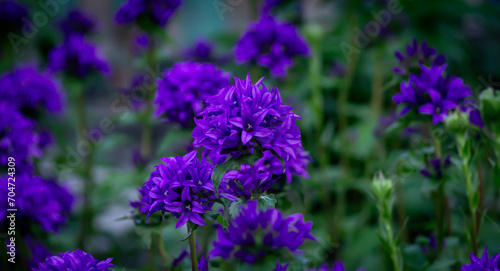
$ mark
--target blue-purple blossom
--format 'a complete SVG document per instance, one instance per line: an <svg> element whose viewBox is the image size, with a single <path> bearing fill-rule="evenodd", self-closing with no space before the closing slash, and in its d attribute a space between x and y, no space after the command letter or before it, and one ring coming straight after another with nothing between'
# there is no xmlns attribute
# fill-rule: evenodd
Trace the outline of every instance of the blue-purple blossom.
<svg viewBox="0 0 500 271"><path fill-rule="evenodd" d="M500 271L500 267L499 263L500 257L500 253L496 254L496 255L489 258L488 253L488 249L486 248L485 247L482 258L480 258L476 257L471 251L471 258L470 256L471 263L466 265L461 266L461 271Z"/></svg>
<svg viewBox="0 0 500 271"><path fill-rule="evenodd" d="M162 158L163 163L156 166L156 170L152 172L150 178L139 191L142 194L141 207L140 211L149 215L153 213L161 210L170 212L174 216L179 218L176 225L177 229L189 221L199 225L205 225L202 216L206 211L210 211L216 198L211 177L213 170L213 166L204 158L200 159L196 158L196 151L192 151L184 156L179 156L167 158Z"/></svg>
<svg viewBox="0 0 500 271"><path fill-rule="evenodd" d="M196 126L193 131L192 135L194 139L193 147L203 147L219 155L231 154L235 158L249 153L253 153L255 149L260 150L271 150L284 160L286 165L298 172L305 172L304 153L301 144L300 131L294 120L300 117L293 113L291 107L283 105L279 91L275 88L269 91L260 79L254 86L248 76L246 80L235 79L235 84L222 89L218 94L207 99L208 106L195 118Z"/></svg>
<svg viewBox="0 0 500 271"><path fill-rule="evenodd" d="M129 88L123 89L123 93L126 97L124 98L127 99L129 103L128 104L132 109L136 110L140 110L144 107L149 98L153 93L156 88L156 84L155 79L151 74L141 73L133 76Z"/></svg>
<svg viewBox="0 0 500 271"><path fill-rule="evenodd" d="M154 103L156 107L156 116L165 115L169 121L178 123L186 128L194 125L194 118L205 106L205 100L211 96L217 94L219 90L225 87L229 84L229 75L221 70L217 69L215 65L207 63L203 64L192 62L183 62L175 64L172 69L165 71L163 78L158 81L158 91Z"/></svg>
<svg viewBox="0 0 500 271"><path fill-rule="evenodd" d="M276 265L276 266L274 270L272 271L286 271L289 264L289 263L286 264L282 266L277 260Z"/></svg>
<svg viewBox="0 0 500 271"><path fill-rule="evenodd" d="M63 33L65 37L69 37L74 34L82 35L86 35L90 33L94 30L95 26L95 21L86 14L79 10L71 10L67 15L60 23L60 28Z"/></svg>
<svg viewBox="0 0 500 271"><path fill-rule="evenodd" d="M52 50L49 55L49 62L48 66L51 71L56 72L62 71L71 76L79 78L83 78L92 72L97 72L105 74L109 73L109 67L107 62L99 53L96 47L92 44L86 41L83 36L74 34L67 38L62 45Z"/></svg>
<svg viewBox="0 0 500 271"><path fill-rule="evenodd" d="M30 114L40 109L55 113L59 112L63 109L64 101L60 86L56 80L49 74L38 71L34 66L27 66L14 69L14 70L3 75L0 79L0 100L7 101L19 111Z"/></svg>
<svg viewBox="0 0 500 271"><path fill-rule="evenodd" d="M114 267L113 263L111 265L112 257L102 261L95 259L89 254L79 249L75 251L69 251L62 253L58 256L53 256L46 259L44 263L41 263L38 267L33 269L35 271L49 271L60 270L83 271L111 271L110 267Z"/></svg>
<svg viewBox="0 0 500 271"><path fill-rule="evenodd" d="M402 53L400 50L395 51L395 55L399 63L400 64L392 69L394 73L402 75L407 75L413 72L413 70L418 69L423 65L428 67L433 66L441 66L446 64L446 60L443 54L438 55L436 49L428 46L424 40L421 44L418 44L417 40L413 39L412 45L407 45L406 54Z"/></svg>
<svg viewBox="0 0 500 271"><path fill-rule="evenodd" d="M186 58L187 58L194 61L201 62L209 62L213 60L213 47L208 41L204 40L198 40L192 47L187 49L185 53Z"/></svg>
<svg viewBox="0 0 500 271"><path fill-rule="evenodd" d="M32 167L31 166L33 157L36 157L40 155L37 142L37 137L33 130L34 124L23 116L12 106L4 102L0 102L0 129L0 159L1 167L6 167L9 157L13 157L15 160L16 167L19 171L27 173L32 171Z"/></svg>
<svg viewBox="0 0 500 271"><path fill-rule="evenodd" d="M53 254L47 250L48 249L44 246L38 241L34 239L30 236L26 236L25 238L27 246L28 246L31 256L28 263L28 267L31 271L31 269L36 267L41 263L48 257L54 256L53 255Z"/></svg>
<svg viewBox="0 0 500 271"><path fill-rule="evenodd" d="M448 75L446 76L442 75L447 65L429 67L421 66L421 75L411 74L409 80L401 82L401 92L393 96L393 100L399 105L405 106L400 114L402 115L412 111L432 116L433 123L436 124L443 121L447 115L447 111L457 108L465 99L472 94L469 86L463 84L463 80L457 77Z"/></svg>
<svg viewBox="0 0 500 271"><path fill-rule="evenodd" d="M17 215L30 225L29 221L38 223L45 232L58 232L61 227L65 224L71 211L73 200L73 196L69 193L67 189L61 186L55 180L45 180L37 176L30 176L26 174L17 173L15 178L16 192L16 205L18 209ZM4 219L7 207L7 190L8 176L0 178L1 187L0 190L1 192L0 199L2 203L2 208L0 212L2 215L0 219Z"/></svg>
<svg viewBox="0 0 500 271"><path fill-rule="evenodd" d="M269 68L273 75L282 76L286 75L287 69L293 66L293 58L297 56L305 56L309 54L309 48L302 36L300 36L295 26L287 23L280 23L270 16L264 16L257 22L251 24L244 35L240 39L235 49L236 59L239 63L254 62L263 67Z"/></svg>
<svg viewBox="0 0 500 271"><path fill-rule="evenodd" d="M28 9L22 4L16 1L0 1L0 25L2 26L0 29L0 35L4 38L1 38L7 40L6 38L9 33L14 33L19 34L24 24L23 18L28 18Z"/></svg>
<svg viewBox="0 0 500 271"><path fill-rule="evenodd" d="M427 168L423 169L420 170L421 174L430 179L439 181L443 179L444 175L446 169L450 167L451 163L451 157L448 155L444 160L440 157L434 157L426 161L427 165Z"/></svg>
<svg viewBox="0 0 500 271"><path fill-rule="evenodd" d="M209 271L209 257L205 257L205 254L203 254L199 262L198 263L198 270L201 271Z"/></svg>
<svg viewBox="0 0 500 271"><path fill-rule="evenodd" d="M115 17L115 21L122 24L129 23L136 20L139 25L147 25L148 22L161 27L165 26L171 17L181 4L182 0L129 0L121 6Z"/></svg>
<svg viewBox="0 0 500 271"><path fill-rule="evenodd" d="M227 230L219 226L218 229L218 240L213 242L214 247L210 254L214 257L221 257L226 259L235 258L251 264L262 261L266 256L281 255L283 250L295 253L300 253L298 249L306 239L315 240L314 236L311 233L312 222L305 223L301 214L294 214L284 218L282 214L279 210L274 209L260 210L256 201L250 201L228 227Z"/></svg>
<svg viewBox="0 0 500 271"><path fill-rule="evenodd" d="M316 269L309 269L306 271L346 271L345 267L343 263L339 261L336 261L330 269L329 266L329 265L325 263L318 268ZM357 269L357 271L365 271L365 269L364 269L360 268L362 269Z"/></svg>

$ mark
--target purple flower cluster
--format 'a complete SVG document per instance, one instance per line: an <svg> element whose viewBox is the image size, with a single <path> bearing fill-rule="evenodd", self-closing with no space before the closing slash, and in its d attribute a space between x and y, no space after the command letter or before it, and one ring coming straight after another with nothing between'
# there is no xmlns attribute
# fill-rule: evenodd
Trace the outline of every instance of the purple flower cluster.
<svg viewBox="0 0 500 271"><path fill-rule="evenodd" d="M403 115L413 110L423 114L431 115L434 124L444 121L448 111L457 108L466 98L472 94L471 90L468 86L463 84L463 80L454 76L443 76L446 65L439 66L435 65L431 67L421 66L421 72L419 75L411 74L409 80L401 82L401 92L393 96L393 100L399 105L405 106L400 114Z"/></svg>
<svg viewBox="0 0 500 271"><path fill-rule="evenodd" d="M87 42L83 36L79 35L72 35L65 40L64 44L52 50L49 55L49 62L48 66L50 70L54 72L63 71L67 73L68 75L79 78L83 78L92 72L98 72L106 74L109 72L109 67L107 62L99 54L95 46Z"/></svg>
<svg viewBox="0 0 500 271"><path fill-rule="evenodd" d="M0 162L2 167L8 164L8 157L14 157L17 167L17 169L23 172L31 172L32 158L41 155L37 147L37 137L33 130L33 123L15 110L17 109L4 102L0 102L0 115L2 116L0 119Z"/></svg>
<svg viewBox="0 0 500 271"><path fill-rule="evenodd" d="M36 240L35 240L30 236L26 236L25 238L26 242L31 254L31 258L29 259L28 266L31 269L36 267L41 263L48 257L50 257L54 255L48 251L46 247L44 247L41 243Z"/></svg>
<svg viewBox="0 0 500 271"><path fill-rule="evenodd" d="M78 10L71 10L67 15L65 19L60 22L60 28L63 33L65 37L69 37L74 34L81 35L86 35L90 33L94 30L95 26L95 22L86 14Z"/></svg>
<svg viewBox="0 0 500 271"><path fill-rule="evenodd" d="M226 230L221 227L218 228L218 240L213 242L214 248L211 253L214 257L231 258L236 258L251 264L261 261L267 256L275 255L281 250L287 250L296 253L298 248L306 239L315 240L314 236L311 233L312 222L305 223L301 214L294 214L284 218L279 210L274 209L260 210L256 201L249 201L247 206L243 208L239 215L233 220Z"/></svg>
<svg viewBox="0 0 500 271"><path fill-rule="evenodd" d="M245 201L258 198L262 194L268 190L276 180L273 176L273 173L281 174L283 170L280 161L269 151L265 151L263 157L258 160L252 165L242 164L240 170L233 170L226 173L222 179L219 189L222 196L232 200L241 199ZM274 159L278 160L278 164L269 163Z"/></svg>
<svg viewBox="0 0 500 271"><path fill-rule="evenodd" d="M158 81L158 91L155 99L156 111L156 115L166 115L169 121L181 124L185 128L194 126L193 119L205 106L205 100L211 96L217 94L219 90L225 87L229 84L229 75L221 70L217 69L215 65L207 63L203 64L192 62L182 62L174 65L173 68L164 72L164 77Z"/></svg>
<svg viewBox="0 0 500 271"><path fill-rule="evenodd" d="M40 72L33 66L26 66L14 70L3 75L0 79L0 100L7 101L18 110L22 112L32 112L38 109L45 109L50 112L60 112L62 109L64 104L60 86L51 75Z"/></svg>
<svg viewBox="0 0 500 271"><path fill-rule="evenodd" d="M99 261L93 258L92 255L78 249L79 250L73 251L69 251L62 253L58 256L48 257L45 261L45 263L41 263L38 267L33 269L35 271L46 271L61 270L84 271L111 271L110 267L114 267L113 263L111 265L112 257L102 261Z"/></svg>
<svg viewBox="0 0 500 271"><path fill-rule="evenodd" d="M286 271L288 267L289 263L288 263L283 266L278 262L276 262L276 266L274 270L275 271Z"/></svg>
<svg viewBox="0 0 500 271"><path fill-rule="evenodd" d="M451 165L451 158L449 155L444 159L443 159L439 157L435 157L427 161L428 166L429 167L424 169L420 170L421 174L426 177L435 180L439 180L443 179L444 175L444 171Z"/></svg>
<svg viewBox="0 0 500 271"><path fill-rule="evenodd" d="M308 269L308 271L344 271L346 270L344 265L342 262L338 261L333 264L332 268L329 268L328 264L326 264L326 263L322 265L317 269ZM366 269L359 269L356 271L363 271Z"/></svg>
<svg viewBox="0 0 500 271"><path fill-rule="evenodd" d="M129 23L135 20L138 21L139 25L146 24L141 21L148 20L155 25L162 27L166 25L170 18L181 4L181 0L129 0L124 4L123 4L117 13L115 17L116 22L123 24Z"/></svg>
<svg viewBox="0 0 500 271"><path fill-rule="evenodd" d="M6 37L10 33L14 33L19 34L24 24L23 18L28 18L28 10L25 6L21 4L16 1L0 1L0 25L2 26L0 30L0 34L3 38L1 39L7 41Z"/></svg>
<svg viewBox="0 0 500 271"><path fill-rule="evenodd" d="M283 104L279 92L276 88L269 91L260 79L254 86L248 76L246 80L235 79L235 84L222 89L218 94L207 99L208 106L195 118L196 126L193 131L192 135L194 139L193 147L203 147L219 155L231 154L234 159L244 154L253 153L255 149L260 150L272 150L285 161L286 167L292 169L292 172L306 175L305 165L308 159L301 145L300 131L294 120L300 117L291 112L292 108Z"/></svg>
<svg viewBox="0 0 500 271"><path fill-rule="evenodd" d="M287 23L280 23L270 16L263 16L258 22L251 24L247 31L240 39L235 49L236 60L241 63L253 61L259 65L270 69L273 75L283 76L286 75L287 69L293 65L292 58L297 56L309 54L309 49L303 37L300 36L295 26Z"/></svg>
<svg viewBox="0 0 500 271"><path fill-rule="evenodd" d="M212 55L213 51L213 47L212 46L208 41L203 40L199 40L190 48L187 49L185 53L186 58L199 62L209 62L213 60L213 56Z"/></svg>
<svg viewBox="0 0 500 271"><path fill-rule="evenodd" d="M398 50L394 53L400 65L393 67L393 72L397 74L403 75L407 75L413 72L413 70L419 70L421 65L428 66L443 66L446 62L444 55L438 55L436 49L432 47L429 47L425 41L418 45L417 39L413 39L413 43L411 45L407 45L406 54L404 54Z"/></svg>
<svg viewBox="0 0 500 271"><path fill-rule="evenodd" d="M73 200L73 196L63 187L53 180L44 180L37 176L32 177L26 174L20 175L18 173L15 178L16 190L16 206L18 206L18 216L29 219L38 223L45 232L58 232L61 226L65 224L71 211ZM7 177L2 177L0 181L1 185L1 193L2 205L5 209L0 210L2 220L5 216L7 199L3 197L7 197Z"/></svg>
<svg viewBox="0 0 500 271"><path fill-rule="evenodd" d="M174 216L179 218L176 225L177 229L189 221L199 225L205 224L201 216L206 211L210 211L216 197L214 192L213 183L211 177L213 170L213 166L203 158L201 159L196 158L197 151L193 151L183 156L179 156L161 159L164 163L158 165L155 171L151 173L150 178L139 191L142 194L141 207L140 211L149 215L160 210L171 212Z"/></svg>
<svg viewBox="0 0 500 271"><path fill-rule="evenodd" d="M471 263L466 265L461 266L461 271L500 271L500 267L499 263L500 257L500 252L496 255L489 258L487 248L485 248L482 258L480 258L476 257L471 251L471 258L470 256Z"/></svg>

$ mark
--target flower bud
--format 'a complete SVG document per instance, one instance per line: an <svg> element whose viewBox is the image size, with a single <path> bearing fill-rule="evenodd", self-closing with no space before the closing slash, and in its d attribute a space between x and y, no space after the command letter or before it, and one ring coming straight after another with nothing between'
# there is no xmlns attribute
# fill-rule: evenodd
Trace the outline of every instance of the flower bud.
<svg viewBox="0 0 500 271"><path fill-rule="evenodd" d="M445 124L448 129L455 134L459 135L463 135L466 132L469 125L469 119L468 115L463 113L458 110L456 110L448 116L445 120Z"/></svg>

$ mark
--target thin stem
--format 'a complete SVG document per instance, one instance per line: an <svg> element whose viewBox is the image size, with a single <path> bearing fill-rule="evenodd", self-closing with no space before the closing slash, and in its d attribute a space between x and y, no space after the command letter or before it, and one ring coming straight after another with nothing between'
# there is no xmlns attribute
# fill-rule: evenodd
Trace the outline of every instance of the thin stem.
<svg viewBox="0 0 500 271"><path fill-rule="evenodd" d="M154 87L147 95L147 101L146 108L144 114L144 120L141 138L141 145L140 152L142 157L146 162L150 159L152 151L152 119L151 121L153 110L153 102L156 90ZM147 64L150 68L154 69L156 63L155 58L155 50L154 39L152 39L150 46L147 53Z"/></svg>
<svg viewBox="0 0 500 271"><path fill-rule="evenodd" d="M192 267L192 271L198 271L198 265L196 248L195 229L191 230L191 227L188 222L188 234L191 233L190 237L189 238L189 243L191 258ZM192 234L191 232L192 230Z"/></svg>
<svg viewBox="0 0 500 271"><path fill-rule="evenodd" d="M155 253L155 251L157 251L160 259L161 265L161 270L168 271L171 269L167 266L168 262L167 258L168 258L167 254L164 247L163 240L161 233L158 233L154 232L152 233L151 234L152 240L152 244L151 249L153 252L153 256Z"/></svg>

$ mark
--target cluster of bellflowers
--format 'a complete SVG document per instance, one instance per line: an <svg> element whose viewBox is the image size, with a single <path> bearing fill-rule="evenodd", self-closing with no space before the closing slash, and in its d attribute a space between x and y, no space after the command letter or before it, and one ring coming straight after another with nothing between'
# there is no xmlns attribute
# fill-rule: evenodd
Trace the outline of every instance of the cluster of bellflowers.
<svg viewBox="0 0 500 271"><path fill-rule="evenodd" d="M93 32L96 28L96 24L94 20L90 16L83 12L75 9L70 11L63 20L60 21L59 27L65 38L67 38L75 34L84 36L89 34Z"/></svg>
<svg viewBox="0 0 500 271"><path fill-rule="evenodd" d="M184 128L192 128L194 124L193 118L205 108L205 100L211 96L217 94L219 90L225 87L229 84L229 74L217 68L214 64L208 63L198 63L190 61L175 64L171 69L165 71L162 78L158 80L158 89L154 103L156 107L156 116L164 116L171 122L178 123Z"/></svg>
<svg viewBox="0 0 500 271"><path fill-rule="evenodd" d="M150 29L151 25L158 27L164 27L175 12L180 6L182 2L181 0L171 0L167 1L157 0L129 0L121 6L115 17L115 21L121 24L127 24L135 21L138 25L146 29Z"/></svg>
<svg viewBox="0 0 500 271"><path fill-rule="evenodd" d="M491 257L491 259L488 255L488 250L489 249L485 248L483 253L482 258L476 257L472 252L470 259L471 263L469 264L464 265L461 267L461 271L499 271L500 269L500 253L496 254L496 255Z"/></svg>
<svg viewBox="0 0 500 271"><path fill-rule="evenodd" d="M69 251L62 253L58 256L51 256L46 258L44 262L41 263L36 267L31 270L36 271L46 271L63 270L86 271L111 271L110 267L114 267L113 263L111 265L112 257L102 261L97 260L91 255L79 249L75 251Z"/></svg>
<svg viewBox="0 0 500 271"><path fill-rule="evenodd" d="M252 23L247 30L239 40L235 48L235 57L237 62L242 63L254 63L265 68L269 69L273 76L286 76L288 68L293 66L293 59L298 56L305 56L309 55L310 50L305 40L299 33L296 27L288 23L283 23L279 22L273 17L269 15L263 15L258 22Z"/></svg>

